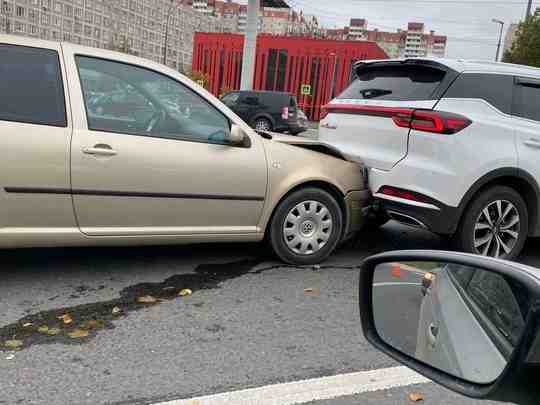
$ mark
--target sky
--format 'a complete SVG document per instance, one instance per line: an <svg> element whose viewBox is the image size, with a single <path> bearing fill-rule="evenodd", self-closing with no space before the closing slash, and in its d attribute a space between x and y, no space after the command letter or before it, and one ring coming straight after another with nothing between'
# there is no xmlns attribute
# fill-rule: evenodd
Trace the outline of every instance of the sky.
<svg viewBox="0 0 540 405"><path fill-rule="evenodd" d="M447 57L456 58L491 60L495 58L500 26L492 22L492 17L505 22L505 31L509 24L517 22L525 16L527 4L527 0L368 0L284 0L292 7L297 10L302 9L304 13L317 15L324 26L329 28L347 26L351 17L366 18L368 22L368 29L378 28L387 31L394 31L398 28L406 28L408 21L425 22L426 31L433 30L448 37L447 48ZM533 2L533 9L540 4L538 0Z"/></svg>

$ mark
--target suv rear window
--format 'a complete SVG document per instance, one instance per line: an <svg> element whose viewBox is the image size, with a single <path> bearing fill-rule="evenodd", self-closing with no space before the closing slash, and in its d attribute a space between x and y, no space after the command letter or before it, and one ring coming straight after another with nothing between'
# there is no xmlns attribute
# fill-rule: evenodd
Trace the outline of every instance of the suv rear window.
<svg viewBox="0 0 540 405"><path fill-rule="evenodd" d="M392 100L396 101L407 100L413 101L418 100L430 100L445 76L445 72L438 69L426 66L409 66L411 65L392 66L388 65L369 68L360 71L356 79L337 99L369 99Z"/></svg>
<svg viewBox="0 0 540 405"><path fill-rule="evenodd" d="M63 127L67 127L64 94L58 53L52 50L0 44L0 120Z"/></svg>

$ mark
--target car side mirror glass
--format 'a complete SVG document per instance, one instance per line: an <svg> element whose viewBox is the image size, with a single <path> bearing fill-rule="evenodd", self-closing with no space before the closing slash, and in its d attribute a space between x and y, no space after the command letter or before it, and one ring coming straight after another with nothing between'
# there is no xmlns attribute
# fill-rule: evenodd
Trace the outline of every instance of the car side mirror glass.
<svg viewBox="0 0 540 405"><path fill-rule="evenodd" d="M233 146L245 146L249 144L249 138L242 128L238 125L234 124L232 124L230 132L228 138L229 144Z"/></svg>
<svg viewBox="0 0 540 405"><path fill-rule="evenodd" d="M519 281L511 277L480 267L444 261L418 260L414 261L390 261L378 263L374 268L371 289L373 322L378 335L383 342L400 352L440 371L476 384L491 384L500 377L514 353L524 332L530 304L527 288Z"/></svg>

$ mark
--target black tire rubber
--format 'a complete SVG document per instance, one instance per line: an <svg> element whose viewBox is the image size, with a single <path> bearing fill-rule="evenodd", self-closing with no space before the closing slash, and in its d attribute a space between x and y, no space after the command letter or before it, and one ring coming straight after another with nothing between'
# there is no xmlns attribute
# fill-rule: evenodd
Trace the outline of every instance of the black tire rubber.
<svg viewBox="0 0 540 405"><path fill-rule="evenodd" d="M381 227L390 221L390 218L386 212L379 210L380 211L370 213L367 218L364 226L362 231L367 230L375 230Z"/></svg>
<svg viewBox="0 0 540 405"><path fill-rule="evenodd" d="M339 204L333 196L327 192L321 189L309 187L294 192L281 201L276 209L269 225L269 241L272 248L276 255L282 260L287 263L297 265L311 265L320 263L329 257L334 251L341 240L343 231L343 214ZM333 229L328 243L316 253L309 255L300 255L290 250L285 241L282 229L286 217L292 208L303 201L309 201L307 200L318 201L324 204L328 209L333 221Z"/></svg>
<svg viewBox="0 0 540 405"><path fill-rule="evenodd" d="M493 201L500 200L506 200L511 202L517 209L520 217L520 231L518 240L509 255L505 255L502 259L512 260L518 257L522 250L528 235L528 225L529 221L527 205L521 196L512 188L504 186L495 186L478 194L468 205L463 214L457 230L452 239L453 244L458 250L470 253L477 253L474 247L474 229L476 221L482 210Z"/></svg>
<svg viewBox="0 0 540 405"><path fill-rule="evenodd" d="M263 121L268 123L269 127L268 131L273 131L273 127L272 123L269 119L262 117L260 117L255 120L253 124L253 128L256 128L257 122Z"/></svg>

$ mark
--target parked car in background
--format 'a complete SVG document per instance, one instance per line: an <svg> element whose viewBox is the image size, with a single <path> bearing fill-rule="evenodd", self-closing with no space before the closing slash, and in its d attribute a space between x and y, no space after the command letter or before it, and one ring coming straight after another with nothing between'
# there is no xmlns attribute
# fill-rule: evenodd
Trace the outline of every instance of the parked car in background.
<svg viewBox="0 0 540 405"><path fill-rule="evenodd" d="M235 91L226 94L222 97L222 101L253 128L260 131L275 132L287 132L293 135L296 135L307 130L308 126L307 118L304 112L298 107L296 97L287 92L263 91Z"/></svg>
<svg viewBox="0 0 540 405"><path fill-rule="evenodd" d="M66 43L58 43L0 34L0 145L6 156L0 163L0 196L3 204L0 213L0 247L163 244L207 242L262 241L266 236L278 257L289 263L312 264L326 259L343 239L361 227L365 208L370 197L363 167L346 160L336 150L312 140L282 135L257 134L217 99L183 75L162 65L129 55Z"/></svg>
<svg viewBox="0 0 540 405"><path fill-rule="evenodd" d="M385 215L406 224L427 229L442 235L452 235L458 249L477 254L513 259L519 254L528 236L540 236L540 164L540 69L500 63L428 59L368 61L356 63L357 79L339 96L326 106L328 115L321 121L319 139L336 147L353 159L362 160L369 168L370 187L375 199L375 205Z"/></svg>

